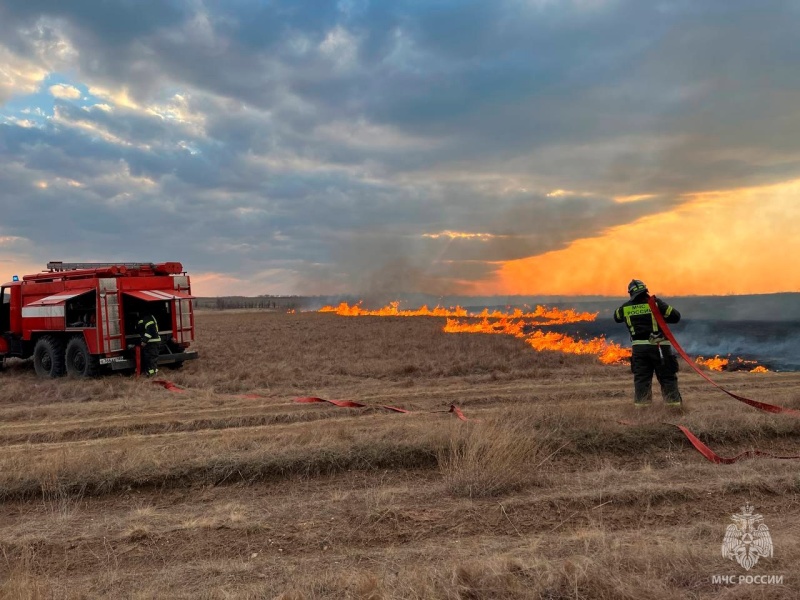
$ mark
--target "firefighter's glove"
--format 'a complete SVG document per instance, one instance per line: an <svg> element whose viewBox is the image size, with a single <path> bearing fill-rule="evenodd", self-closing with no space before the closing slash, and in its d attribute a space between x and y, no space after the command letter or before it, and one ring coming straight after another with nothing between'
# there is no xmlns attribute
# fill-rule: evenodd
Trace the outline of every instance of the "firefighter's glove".
<svg viewBox="0 0 800 600"><path fill-rule="evenodd" d="M658 344L668 341L662 332L655 332L650 334L649 339L650 344Z"/></svg>

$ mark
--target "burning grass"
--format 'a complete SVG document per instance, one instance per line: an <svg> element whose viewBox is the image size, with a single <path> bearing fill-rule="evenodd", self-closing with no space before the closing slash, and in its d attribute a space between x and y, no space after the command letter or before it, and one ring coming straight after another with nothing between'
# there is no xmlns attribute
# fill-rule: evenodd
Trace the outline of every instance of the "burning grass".
<svg viewBox="0 0 800 600"><path fill-rule="evenodd" d="M524 339L525 343L537 351L551 351L581 355L595 355L602 364L615 364L629 362L631 355L630 349L608 341L603 336L586 339L581 339L559 332L545 330L541 327L595 321L597 313L579 312L572 309L563 309L538 306L534 310L511 309L503 311L485 309L479 312L469 312L461 307L445 308L437 306L433 309L423 306L417 309L399 309L400 302L393 302L384 307L375 309L363 309L360 303L353 305L342 303L337 306L326 306L320 309L319 313L333 313L340 316L353 317L375 316L382 317L446 317L444 331L448 333L459 333L502 334ZM697 364L714 371L737 371L744 370L756 373L765 373L769 370L756 361L730 357L724 358L717 356L708 360L700 356L695 359Z"/></svg>
<svg viewBox="0 0 800 600"><path fill-rule="evenodd" d="M704 366L710 370L719 372L724 371L747 371L753 373L765 373L770 371L766 367L759 365L757 361L753 360L747 360L740 358L732 359L730 356L723 358L717 355L712 358L706 359L702 356L696 357L695 362L699 365Z"/></svg>
<svg viewBox="0 0 800 600"><path fill-rule="evenodd" d="M509 320L529 319L542 324L564 324L595 320L598 313L580 312L570 309L549 308L541 305L534 308L525 310L517 308L504 311L484 309L478 312L470 312L461 307L446 308L438 306L431 309L425 306L414 309L400 309L400 302L391 302L387 306L376 309L363 309L360 302L352 306L344 302L336 306L326 306L318 310L322 313L334 313L340 316L440 317L454 318L459 317L471 317L483 319L505 319Z"/></svg>

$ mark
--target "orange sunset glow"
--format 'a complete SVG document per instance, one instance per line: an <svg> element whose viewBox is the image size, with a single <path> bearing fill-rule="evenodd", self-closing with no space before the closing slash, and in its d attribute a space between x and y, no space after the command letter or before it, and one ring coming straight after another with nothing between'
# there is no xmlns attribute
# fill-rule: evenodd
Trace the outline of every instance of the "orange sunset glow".
<svg viewBox="0 0 800 600"><path fill-rule="evenodd" d="M625 296L625 286L631 278L643 278L654 293L666 296L751 294L800 291L800 271L794 258L800 254L800 237L794 232L800 220L800 179L780 184L690 195L680 208L642 218L629 224L610 228L598 236L575 240L562 249L520 259L497 263L496 273L487 279L461 282L471 295L511 295L520 294ZM284 293L296 287L297 276L275 270L260 273L258 277L242 278L234 273L192 272L195 294L202 296L262 294L268 280L279 281L271 293ZM37 273L43 266L26 255L15 255L10 249L16 238L0 238L0 260L7 280L13 274ZM620 203L638 202L646 195L617 198ZM357 291L342 288L341 293Z"/></svg>
<svg viewBox="0 0 800 600"><path fill-rule="evenodd" d="M576 241L564 249L503 264L495 280L481 285L481 293L578 295L587 294L623 296L626 283L633 277L644 279L655 293L674 295L714 295L768 293L800 290L800 272L796 258L800 252L800 237L795 233L800 219L800 179L784 184L722 192L711 192L692 196L686 204L676 210L643 218L631 224L610 229L600 236Z"/></svg>
<svg viewBox="0 0 800 600"><path fill-rule="evenodd" d="M800 254L800 238L795 233L795 225L800 222L800 179L780 184L690 195L680 208L642 218L629 224L608 229L596 237L575 240L563 249L500 263L494 276L480 281L461 281L472 295L509 295L520 294L625 296L625 286L632 277L644 279L655 293L667 296L775 293L800 290L800 271L794 257ZM257 281L239 279L230 274L205 273L194 278L198 295L224 295L233 289L243 294L259 294L264 286ZM636 202L647 195L617 198L620 203ZM460 316L451 314L437 314L441 316Z"/></svg>

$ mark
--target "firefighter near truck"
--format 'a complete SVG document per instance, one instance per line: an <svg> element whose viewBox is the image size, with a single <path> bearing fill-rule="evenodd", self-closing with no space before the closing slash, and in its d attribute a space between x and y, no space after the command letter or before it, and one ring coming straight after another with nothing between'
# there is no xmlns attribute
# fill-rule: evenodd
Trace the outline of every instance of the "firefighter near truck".
<svg viewBox="0 0 800 600"><path fill-rule="evenodd" d="M137 348L141 338L136 330L138 321L145 315L152 315L157 321L161 340L157 364L179 369L185 361L198 358L197 352L189 349L195 338L195 331L190 279L179 262L151 263L77 263L49 262L44 272L14 278L0 287L0 370L8 358L33 359L34 368L38 376L53 378L63 376L90 377L109 370L137 369Z"/></svg>

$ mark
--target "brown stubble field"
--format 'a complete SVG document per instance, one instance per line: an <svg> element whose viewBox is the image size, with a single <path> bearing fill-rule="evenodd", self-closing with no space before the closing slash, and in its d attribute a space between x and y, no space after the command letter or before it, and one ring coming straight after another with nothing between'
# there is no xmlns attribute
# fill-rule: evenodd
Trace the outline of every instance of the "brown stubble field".
<svg viewBox="0 0 800 600"><path fill-rule="evenodd" d="M439 318L342 317L317 313L206 312L197 314L199 360L164 375L188 391L175 394L144 381L115 375L88 381L36 379L29 364L12 364L0 378L0 598L51 598L514 599L800 598L800 462L760 458L726 466L707 463L668 422L686 424L719 454L729 456L753 447L784 454L800 453L800 419L760 413L725 396L685 369L680 376L686 407L680 415L656 405L644 412L633 409L629 368L600 365L594 358L531 351L521 340L499 335L444 334ZM772 531L774 557L761 559L748 575L783 575L783 585L712 585L711 575L743 575L745 570L719 554L726 526L747 500L754 505ZM715 380L755 399L800 408L800 373L715 373ZM377 408L348 408L291 402L308 395L362 402ZM464 423L447 411L454 403L472 420ZM405 415L384 410L380 404L413 410Z"/></svg>

